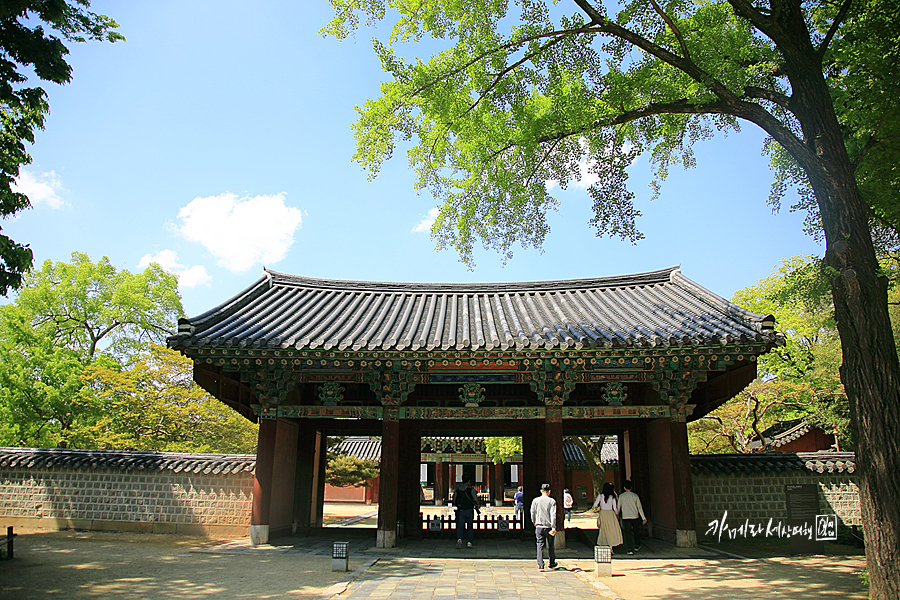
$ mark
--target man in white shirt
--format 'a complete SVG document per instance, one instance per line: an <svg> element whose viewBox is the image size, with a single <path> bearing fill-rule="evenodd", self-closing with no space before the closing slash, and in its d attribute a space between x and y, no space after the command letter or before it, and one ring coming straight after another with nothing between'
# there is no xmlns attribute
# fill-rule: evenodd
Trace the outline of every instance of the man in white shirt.
<svg viewBox="0 0 900 600"><path fill-rule="evenodd" d="M532 501L530 509L530 515L535 527L537 550L537 561L540 571L544 571L543 547L546 543L549 554L549 569L556 569L557 565L554 544L554 537L556 533L556 500L550 497L550 484L544 483L541 487L541 495Z"/></svg>
<svg viewBox="0 0 900 600"><path fill-rule="evenodd" d="M574 504L574 500L570 493L568 489L564 489L564 494L563 498L566 520L571 523L571 517L572 509Z"/></svg>
<svg viewBox="0 0 900 600"><path fill-rule="evenodd" d="M625 490L619 497L618 504L621 514L625 544L629 556L640 549L640 531L642 523L646 524L647 520L644 514L639 496L632 491L633 483L629 480L625 480L623 486Z"/></svg>

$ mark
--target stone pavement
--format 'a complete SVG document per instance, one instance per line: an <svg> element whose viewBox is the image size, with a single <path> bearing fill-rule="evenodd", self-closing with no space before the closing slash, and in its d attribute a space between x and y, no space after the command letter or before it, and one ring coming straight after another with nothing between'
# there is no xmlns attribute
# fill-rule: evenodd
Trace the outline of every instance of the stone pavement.
<svg viewBox="0 0 900 600"><path fill-rule="evenodd" d="M561 600L598 599L598 593L586 580L578 576L577 567L561 568L555 571L539 572L534 561L519 560L455 559L402 559L379 560L370 567L339 596L340 600L406 599L411 600L505 600L511 598L542 600Z"/></svg>
<svg viewBox="0 0 900 600"><path fill-rule="evenodd" d="M252 547L247 539L190 551L219 554L290 554L320 557L331 556L333 541L349 541L351 558L367 559L363 566L320 596L318 600L447 600L576 599L591 598L642 600L694 598L708 600L773 598L818 600L829 597L842 600L867 597L858 575L865 557L789 557L752 560L721 552L712 547L682 548L653 539L642 540L642 551L632 556L617 554L613 557L613 578L596 578L593 573L593 548L576 539L576 529L567 529L568 548L556 552L562 570L538 572L533 537L493 539L476 535L475 548L456 550L454 537L399 540L398 547L387 549L375 548L375 530L355 529L343 527L308 536L277 539L270 545ZM587 530L583 539L592 540L596 531Z"/></svg>
<svg viewBox="0 0 900 600"><path fill-rule="evenodd" d="M374 531L340 529L312 536L280 538L269 544L254 547L245 539L191 551L218 554L293 554L315 556L329 556L334 541L348 541L351 557L372 557L363 567L321 597L336 600L402 600L505 600L509 598L548 599L617 598L606 585L594 578L592 570L593 549L575 539L575 530L568 530L568 547L557 552L560 569L542 572L538 570L535 553L537 548L529 535L524 539L476 539L474 548L455 549L455 538L402 539L394 549L374 548ZM646 540L638 558L708 558L722 556L702 548L682 549L654 540Z"/></svg>

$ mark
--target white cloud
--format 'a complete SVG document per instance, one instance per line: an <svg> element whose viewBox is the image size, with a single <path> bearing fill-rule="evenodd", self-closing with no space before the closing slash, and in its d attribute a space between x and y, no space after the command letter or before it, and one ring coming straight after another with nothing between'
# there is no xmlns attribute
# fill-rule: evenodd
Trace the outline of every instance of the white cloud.
<svg viewBox="0 0 900 600"><path fill-rule="evenodd" d="M591 171L592 166L596 165L597 161L586 157L578 162L580 177L579 181L573 181L572 184L576 189L586 189L600 180L600 178L596 173ZM547 192L551 191L559 185L559 182L555 180L549 180L544 182ZM589 150L587 140L581 137L580 142L583 153L587 154ZM626 153L630 151L632 147L631 142L627 142L621 146L621 150ZM632 166L639 160L639 156L635 156L631 163Z"/></svg>
<svg viewBox="0 0 900 600"><path fill-rule="evenodd" d="M161 251L155 256L148 254L144 255L140 260L137 266L138 270L143 270L151 263L157 263L165 270L175 274L178 278L179 286L184 287L194 287L198 285L204 285L209 286L212 279L203 265L197 265L190 267L186 267L179 262L177 252L167 249Z"/></svg>
<svg viewBox="0 0 900 600"><path fill-rule="evenodd" d="M184 267L178 263L178 259L177 252L167 249L160 251L155 257L148 253L141 258L137 266L138 270L143 270L151 263L157 263L164 269L168 271L173 271Z"/></svg>
<svg viewBox="0 0 900 600"><path fill-rule="evenodd" d="M427 215L422 217L422 220L411 230L414 232L420 232L429 231L433 225L439 213L439 209L436 207L431 209Z"/></svg>
<svg viewBox="0 0 900 600"><path fill-rule="evenodd" d="M599 176L595 173L591 172L590 169L597 161L586 159L578 162L581 179L574 184L577 189L586 189L595 183L599 181Z"/></svg>
<svg viewBox="0 0 900 600"><path fill-rule="evenodd" d="M13 191L26 194L33 206L45 205L54 209L58 209L67 205L58 194L63 188L59 178L54 171L33 173L25 170L20 170L20 174L11 187Z"/></svg>
<svg viewBox="0 0 900 600"><path fill-rule="evenodd" d="M212 278L207 272L203 265L195 265L177 273L180 286L189 287L194 287L200 285L204 285L209 286L211 282Z"/></svg>
<svg viewBox="0 0 900 600"><path fill-rule="evenodd" d="M294 234L302 223L301 210L284 205L284 193L269 196L263 195L239 198L232 193L224 193L218 196L196 198L180 210L178 214L181 224L175 228L188 240L199 243L218 259L216 263L234 272L243 272L258 264L275 263L283 259L294 240Z"/></svg>
<svg viewBox="0 0 900 600"><path fill-rule="evenodd" d="M590 167L597 162L587 159L582 159L578 164L580 175L580 179L571 183L577 189L586 189L590 186L599 181L599 177L594 173L590 172ZM555 180L547 180L545 183L545 189L549 192L559 186L559 181Z"/></svg>

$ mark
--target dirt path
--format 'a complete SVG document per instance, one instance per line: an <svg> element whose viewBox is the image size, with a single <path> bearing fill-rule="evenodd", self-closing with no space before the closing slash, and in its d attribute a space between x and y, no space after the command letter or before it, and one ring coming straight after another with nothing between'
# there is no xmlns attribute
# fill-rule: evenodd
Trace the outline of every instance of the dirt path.
<svg viewBox="0 0 900 600"><path fill-rule="evenodd" d="M173 535L95 532L83 533L65 532L25 533L16 538L16 559L0 562L0 598L12 600L59 598L169 599L182 600L206 598L315 598L331 585L344 579L349 573L331 572L331 557L296 555L269 555L265 556L200 554L188 552L192 548L214 545L215 541ZM366 558L351 559L351 571L362 565Z"/></svg>

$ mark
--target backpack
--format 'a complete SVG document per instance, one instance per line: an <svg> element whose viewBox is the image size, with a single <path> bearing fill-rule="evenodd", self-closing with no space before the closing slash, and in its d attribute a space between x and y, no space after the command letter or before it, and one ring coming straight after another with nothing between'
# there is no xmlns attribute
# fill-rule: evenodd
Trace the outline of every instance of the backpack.
<svg viewBox="0 0 900 600"><path fill-rule="evenodd" d="M468 487L463 489L458 488L454 491L453 500L453 505L460 509L473 509L478 507L477 499L474 496L474 491L472 487Z"/></svg>

